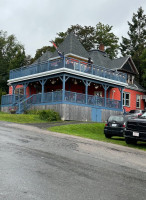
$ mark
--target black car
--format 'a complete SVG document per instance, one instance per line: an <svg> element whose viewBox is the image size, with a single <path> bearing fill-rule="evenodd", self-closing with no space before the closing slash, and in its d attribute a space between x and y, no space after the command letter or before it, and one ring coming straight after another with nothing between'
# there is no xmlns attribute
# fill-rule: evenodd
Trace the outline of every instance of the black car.
<svg viewBox="0 0 146 200"><path fill-rule="evenodd" d="M145 141L146 143L146 111L142 116L136 119L131 119L127 121L125 131L124 129L124 134L125 140L127 144L136 144L138 140L139 141Z"/></svg>
<svg viewBox="0 0 146 200"><path fill-rule="evenodd" d="M128 119L132 117L131 116L123 115L118 115L114 116L110 116L108 119L106 125L105 123L104 132L106 138L111 138L113 136L118 136L123 137L123 132L125 128L125 125Z"/></svg>

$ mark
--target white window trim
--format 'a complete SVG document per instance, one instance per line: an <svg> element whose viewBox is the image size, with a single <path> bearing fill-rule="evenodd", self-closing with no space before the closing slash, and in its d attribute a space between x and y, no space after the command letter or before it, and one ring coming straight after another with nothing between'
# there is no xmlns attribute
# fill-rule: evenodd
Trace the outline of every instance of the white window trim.
<svg viewBox="0 0 146 200"><path fill-rule="evenodd" d="M131 96L129 92L123 92L123 97L124 95L123 100L123 106L128 107L130 107L131 101ZM129 105L125 105L126 101L126 94L129 94Z"/></svg>
<svg viewBox="0 0 146 200"><path fill-rule="evenodd" d="M141 95L136 95L136 108L141 108ZM138 96L139 98L139 107L137 107L137 101L138 103L137 98Z"/></svg>

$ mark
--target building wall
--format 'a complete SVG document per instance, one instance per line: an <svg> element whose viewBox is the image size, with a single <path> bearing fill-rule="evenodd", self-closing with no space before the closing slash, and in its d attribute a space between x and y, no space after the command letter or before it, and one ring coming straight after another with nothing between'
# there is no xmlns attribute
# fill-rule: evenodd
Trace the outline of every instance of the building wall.
<svg viewBox="0 0 146 200"><path fill-rule="evenodd" d="M11 86L9 86L9 94L12 95L13 93L13 87ZM30 92L30 88L28 86L26 89L26 95L28 95L29 97ZM16 88L23 88L23 85L17 85ZM35 94L34 92L33 94Z"/></svg>
<svg viewBox="0 0 146 200"><path fill-rule="evenodd" d="M124 107L126 111L127 112L131 110L140 109L144 110L145 109L145 105L144 100L141 99L140 102L141 107L140 108L136 108L136 95L144 95L144 93L142 92L137 91L128 89L126 89L123 91L130 93L130 106L128 107Z"/></svg>
<svg viewBox="0 0 146 200"><path fill-rule="evenodd" d="M145 105L144 100L141 99L140 102L141 100L140 104L141 106L140 108L136 108L136 95L145 95L143 94L145 93L141 92L138 91L125 88L123 91L124 92L130 93L130 106L124 106L125 111L128 112L131 110L140 109L144 110L145 109ZM121 94L118 88L112 88L110 91L110 98L113 99L117 100L121 100Z"/></svg>

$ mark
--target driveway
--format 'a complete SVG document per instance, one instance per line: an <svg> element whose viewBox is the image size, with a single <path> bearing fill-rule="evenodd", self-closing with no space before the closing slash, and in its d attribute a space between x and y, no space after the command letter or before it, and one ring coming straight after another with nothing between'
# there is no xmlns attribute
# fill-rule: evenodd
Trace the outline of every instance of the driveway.
<svg viewBox="0 0 146 200"><path fill-rule="evenodd" d="M58 133L54 133L49 131L43 130L37 127L19 124L3 122L0 122L0 199L5 200L43 200L86 200L137 200L146 200L146 152L112 144Z"/></svg>

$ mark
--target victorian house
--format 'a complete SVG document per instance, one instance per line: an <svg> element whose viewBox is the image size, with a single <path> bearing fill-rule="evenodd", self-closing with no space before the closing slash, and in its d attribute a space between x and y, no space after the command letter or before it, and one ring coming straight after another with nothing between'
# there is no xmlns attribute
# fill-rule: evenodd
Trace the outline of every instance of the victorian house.
<svg viewBox="0 0 146 200"><path fill-rule="evenodd" d="M144 89L135 81L135 77L138 73L137 68L130 57L124 57L116 59L110 59L104 50L104 46L100 45L99 49L91 49L90 51L86 51L76 36L71 32L59 47L60 51L64 53L64 56L59 56L57 50L53 53L47 52L34 63L29 66L21 67L17 69L11 70L8 82L9 88L9 95L2 96L1 111L8 112L10 107L15 106L17 110L17 113L22 113L28 109L52 109L60 113L62 120L94 121L102 122L106 120L109 115L114 114L118 114L129 111L132 109L145 109L146 98Z"/></svg>

